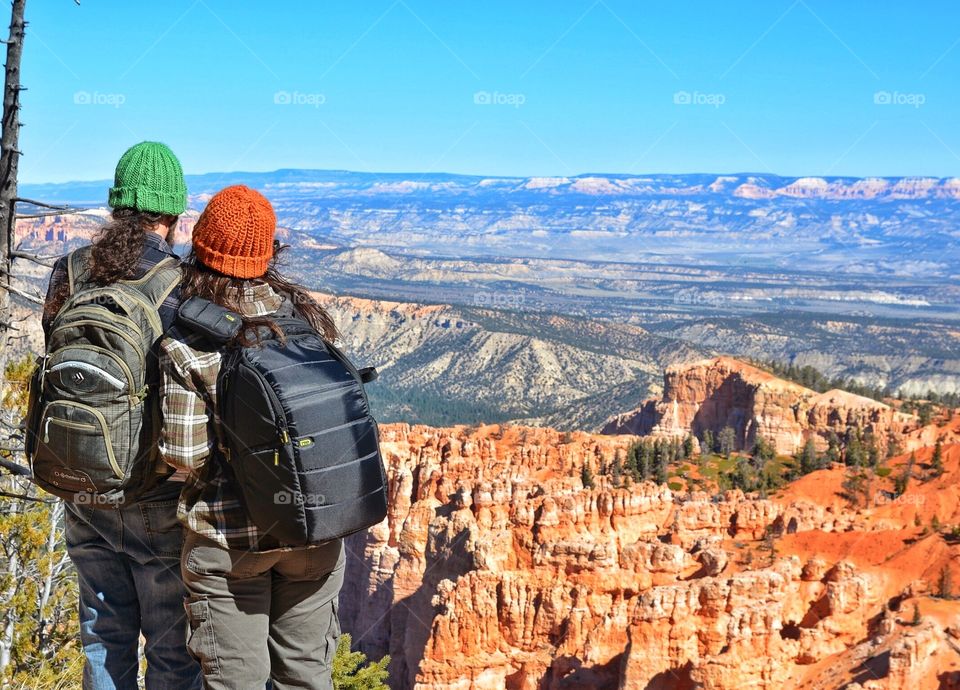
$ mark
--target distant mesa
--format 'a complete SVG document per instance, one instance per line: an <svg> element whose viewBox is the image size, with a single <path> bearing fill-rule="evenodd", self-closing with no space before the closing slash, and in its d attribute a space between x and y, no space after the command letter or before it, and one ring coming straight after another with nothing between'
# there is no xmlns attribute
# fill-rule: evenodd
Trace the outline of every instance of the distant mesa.
<svg viewBox="0 0 960 690"><path fill-rule="evenodd" d="M368 247L359 247L341 251L325 259L325 265L332 270L339 270L345 273L359 275L375 275L381 277L387 272L391 273L402 267L403 262L390 256L381 250Z"/></svg>
<svg viewBox="0 0 960 690"><path fill-rule="evenodd" d="M735 429L737 449L749 449L761 437L772 441L778 453L794 454L812 437L819 450L825 449L831 431L842 439L848 428L854 427L873 434L880 446L884 447L889 433L900 435L915 425L915 417L897 411L882 402L837 389L821 393L781 378L726 355L668 367L664 376L664 392L660 399L647 400L637 409L613 417L602 427L602 433L648 435L667 437L702 436L705 430L717 435L725 426Z"/></svg>

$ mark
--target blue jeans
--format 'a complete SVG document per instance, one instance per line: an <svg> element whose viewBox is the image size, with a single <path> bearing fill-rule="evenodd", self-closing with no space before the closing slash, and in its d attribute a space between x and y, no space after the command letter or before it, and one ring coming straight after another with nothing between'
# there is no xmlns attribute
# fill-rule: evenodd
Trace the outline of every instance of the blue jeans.
<svg viewBox="0 0 960 690"><path fill-rule="evenodd" d="M200 669L186 649L187 622L183 605L186 592L180 575L179 562L183 541L183 531L175 515L181 483L165 482L138 502L118 509L99 509L67 502L65 513L67 551L78 573L81 639L86 659L83 675L83 690L136 690L139 667L138 650L141 632L145 641L144 649L147 665L145 681L147 690L192 690L201 686Z"/></svg>

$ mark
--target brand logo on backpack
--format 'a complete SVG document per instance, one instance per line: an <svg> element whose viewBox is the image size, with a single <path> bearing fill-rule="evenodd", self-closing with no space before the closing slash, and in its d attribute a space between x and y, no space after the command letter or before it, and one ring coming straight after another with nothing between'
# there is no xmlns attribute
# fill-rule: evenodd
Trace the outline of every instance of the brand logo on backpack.
<svg viewBox="0 0 960 690"><path fill-rule="evenodd" d="M51 472L50 481L63 489L85 493L95 490L94 484L89 475L78 470L74 470L66 468L57 468Z"/></svg>

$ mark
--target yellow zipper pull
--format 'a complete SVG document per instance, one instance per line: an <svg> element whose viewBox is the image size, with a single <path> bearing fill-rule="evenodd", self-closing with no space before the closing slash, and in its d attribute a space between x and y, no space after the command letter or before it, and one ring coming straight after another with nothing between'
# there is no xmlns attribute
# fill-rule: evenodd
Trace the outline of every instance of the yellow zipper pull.
<svg viewBox="0 0 960 690"><path fill-rule="evenodd" d="M277 466L279 465L279 450L275 450L274 453L274 465Z"/></svg>

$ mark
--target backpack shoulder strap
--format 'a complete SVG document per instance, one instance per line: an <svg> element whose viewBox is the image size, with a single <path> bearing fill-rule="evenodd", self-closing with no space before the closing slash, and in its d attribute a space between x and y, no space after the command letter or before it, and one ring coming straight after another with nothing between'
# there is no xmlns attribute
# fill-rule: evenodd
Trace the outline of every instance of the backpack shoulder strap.
<svg viewBox="0 0 960 690"><path fill-rule="evenodd" d="M182 277L179 260L173 257L167 257L151 267L142 277L132 280L126 280L121 282L134 288L144 296L156 310L179 284Z"/></svg>
<svg viewBox="0 0 960 690"><path fill-rule="evenodd" d="M89 259L90 247L86 246L78 249L70 253L67 258L67 282L70 296L74 295L77 291L79 287L86 279L89 273L90 265Z"/></svg>
<svg viewBox="0 0 960 690"><path fill-rule="evenodd" d="M178 308L176 320L177 325L191 332L201 335L216 345L223 345L233 340L242 328L243 322L241 315L201 297L193 296L182 302Z"/></svg>

